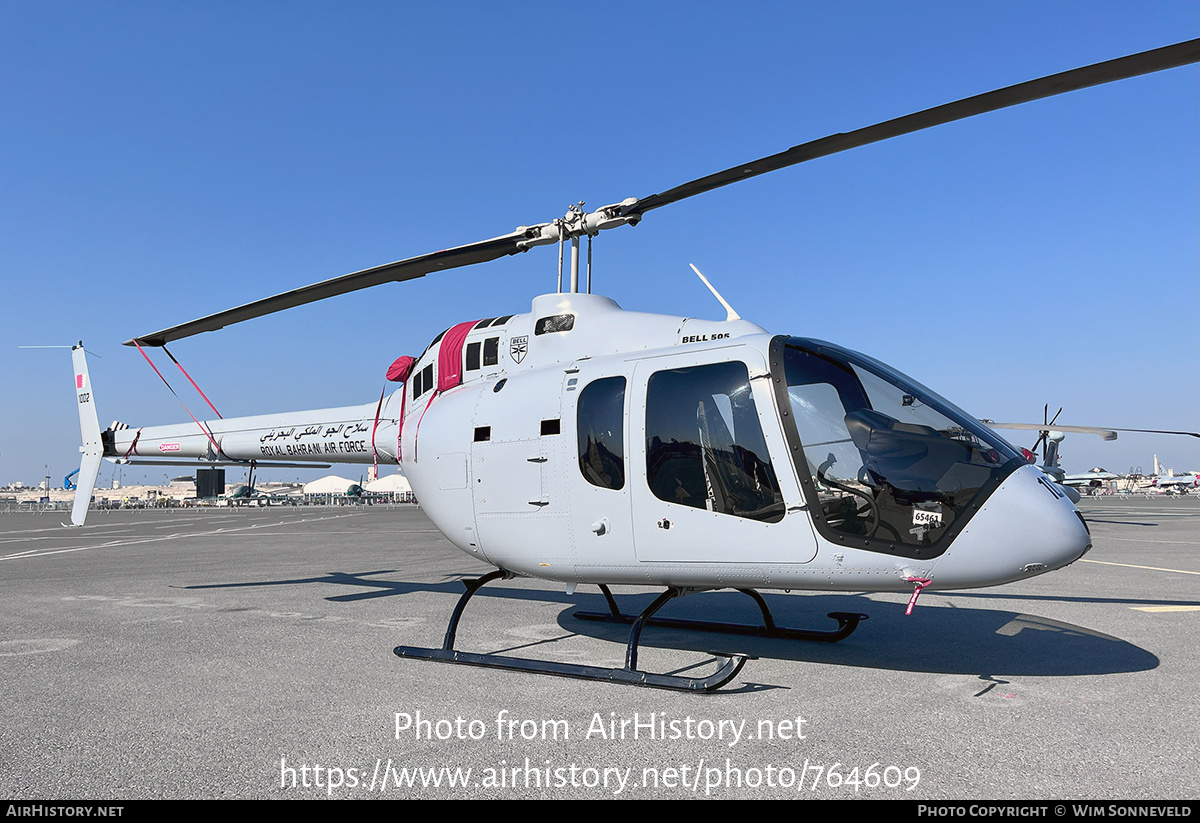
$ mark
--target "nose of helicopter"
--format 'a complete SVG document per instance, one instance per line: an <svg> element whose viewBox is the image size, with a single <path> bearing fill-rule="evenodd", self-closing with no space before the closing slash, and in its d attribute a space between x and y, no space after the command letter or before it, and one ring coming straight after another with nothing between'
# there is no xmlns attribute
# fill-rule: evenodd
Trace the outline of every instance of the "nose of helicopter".
<svg viewBox="0 0 1200 823"><path fill-rule="evenodd" d="M994 491L933 568L934 585L940 588L992 586L1030 577L1065 566L1078 559L1091 547L1090 534L1082 517L1060 487L1034 466L1023 466L1013 473Z"/></svg>

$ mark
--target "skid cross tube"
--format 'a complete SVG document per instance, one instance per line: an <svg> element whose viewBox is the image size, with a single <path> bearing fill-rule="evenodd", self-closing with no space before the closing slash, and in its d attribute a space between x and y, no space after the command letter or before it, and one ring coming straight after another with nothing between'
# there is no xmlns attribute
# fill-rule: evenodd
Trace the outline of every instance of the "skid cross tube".
<svg viewBox="0 0 1200 823"><path fill-rule="evenodd" d="M684 589L673 587L668 589L636 617L628 617L632 625L626 651L626 666L620 669L456 651L453 647L458 625L468 601L484 585L496 579L510 579L516 575L501 569L475 579L463 580L466 590L460 598L450 619L442 649L398 646L393 650L398 657L491 668L495 668L683 691L709 692L719 688L734 678L748 659L746 655L714 655L726 658L714 673L702 678L693 678L676 675L642 672L637 669L638 647L643 626L656 623L650 617L669 601L686 593ZM606 587L602 587L614 613L619 614L615 603Z"/></svg>
<svg viewBox="0 0 1200 823"><path fill-rule="evenodd" d="M479 588L496 579L511 579L515 575L499 569L475 580L467 579L462 580L466 590L457 603L448 625L442 649L448 651L452 650L456 637L457 627L467 603Z"/></svg>
<svg viewBox="0 0 1200 823"><path fill-rule="evenodd" d="M754 589L740 588L735 590L752 598L758 606L763 618L763 626L672 618L648 618L663 605L657 601L637 618L620 611L612 594L606 585L598 584L609 606L609 612L576 612L572 615L578 619L599 622L622 623L635 623L635 630L640 633L640 627L634 621L643 621L653 626L677 629L707 631L777 639L806 640L822 642L838 642L853 633L861 621L869 618L866 614L843 612L832 612L827 615L838 622L838 629L825 631L793 629L777 626L764 598Z"/></svg>

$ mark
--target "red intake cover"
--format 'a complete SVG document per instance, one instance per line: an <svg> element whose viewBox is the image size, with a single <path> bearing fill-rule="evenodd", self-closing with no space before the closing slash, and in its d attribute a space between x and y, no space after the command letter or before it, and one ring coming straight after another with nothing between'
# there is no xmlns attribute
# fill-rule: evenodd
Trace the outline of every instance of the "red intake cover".
<svg viewBox="0 0 1200 823"><path fill-rule="evenodd" d="M389 368L386 375L386 379L391 382L405 383L415 363L415 359L410 356L400 356Z"/></svg>

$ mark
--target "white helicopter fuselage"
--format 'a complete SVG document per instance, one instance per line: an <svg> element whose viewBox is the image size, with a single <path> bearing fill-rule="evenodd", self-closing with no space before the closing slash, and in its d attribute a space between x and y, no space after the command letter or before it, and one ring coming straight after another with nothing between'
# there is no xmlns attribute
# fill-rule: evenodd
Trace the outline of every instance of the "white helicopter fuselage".
<svg viewBox="0 0 1200 823"><path fill-rule="evenodd" d="M732 587L910 591L914 579L932 580L931 588L973 587L1003 583L1059 567L1079 557L1090 544L1085 527L1069 501L1029 465L1005 478L945 552L926 557L888 551L886 540L876 540L877 549L822 534L815 524L783 423L792 410L780 407L770 362L773 336L744 320L716 321L625 312L607 298L584 294L554 294L534 299L532 312L474 326L456 346L496 355L487 363L467 356L461 384L436 393L428 375L406 398L401 450L403 470L431 519L456 546L483 561L512 572L566 582L646 584L704 588ZM686 375L731 364L744 373L759 431L747 438L765 448L778 488L775 514L766 517L723 510L712 502L716 470L708 463L693 473L691 489L672 492L653 476L656 406L674 395L654 390L654 375ZM606 380L623 388L611 440L620 444L625 482L603 482L587 475L587 388ZM435 383L444 337L421 356L412 374L433 368ZM683 399L684 417L695 418L695 404ZM675 461L685 473L687 457Z"/></svg>
<svg viewBox="0 0 1200 823"><path fill-rule="evenodd" d="M840 353L818 341L790 343L745 320L714 321L624 311L608 297L566 292L536 297L530 313L461 324L440 335L415 362L403 388L379 404L221 420L176 425L105 431L105 454L114 458L137 456L295 462L399 463L428 516L451 543L479 560L512 573L574 583L666 585L678 587L909 591L916 581L933 590L997 585L1058 568L1080 557L1090 545L1087 529L1063 491L1031 465L1014 466L1002 441L964 432L971 418L913 382L894 390L853 388L881 382ZM780 359L799 357L808 344L822 349L813 362L839 362L833 373L793 387ZM904 418L937 405L955 418ZM889 392L899 400L882 416Z"/></svg>
<svg viewBox="0 0 1200 823"><path fill-rule="evenodd" d="M403 388L380 404L207 421L208 433L191 423L106 432L106 455L307 462L399 463L432 522L457 548L503 570L562 582L672 585L676 587L910 591L917 580L933 590L1003 584L1069 564L1091 546L1085 526L1071 502L1031 464L1009 470L959 515L932 500L961 486L962 458L936 469L938 487L901 493L889 516L845 509L872 494L868 464L838 483L802 461L803 449L854 449L851 434L807 444L786 426L791 415L831 416L780 393L779 338L744 320L705 320L624 311L610 299L588 294L550 294L534 299L532 312L457 326L443 333L416 361ZM733 376L732 389L712 389L706 376ZM911 425L917 439L940 437L931 427ZM830 512L829 498L841 495L842 514ZM593 385L604 389L599 404L588 400ZM924 389L920 407L937 397Z"/></svg>

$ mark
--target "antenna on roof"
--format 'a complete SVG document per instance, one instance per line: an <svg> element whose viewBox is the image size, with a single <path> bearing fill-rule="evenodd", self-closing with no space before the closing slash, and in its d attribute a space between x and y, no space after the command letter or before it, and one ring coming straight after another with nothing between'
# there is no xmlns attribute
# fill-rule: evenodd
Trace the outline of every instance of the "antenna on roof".
<svg viewBox="0 0 1200 823"><path fill-rule="evenodd" d="M722 296L694 264L689 264L689 266L727 311L726 321L741 320L740 316Z"/></svg>

